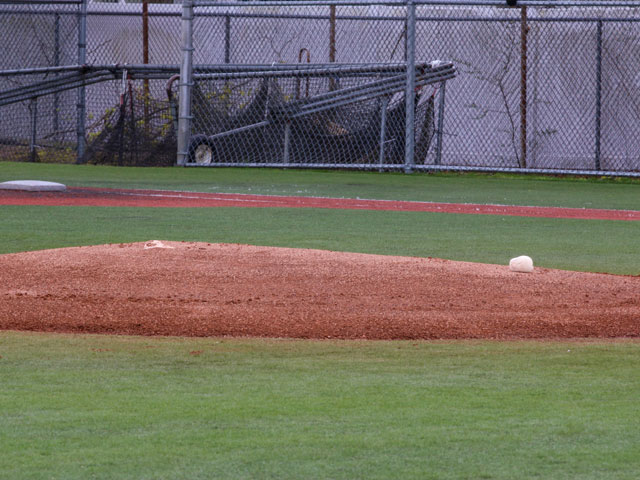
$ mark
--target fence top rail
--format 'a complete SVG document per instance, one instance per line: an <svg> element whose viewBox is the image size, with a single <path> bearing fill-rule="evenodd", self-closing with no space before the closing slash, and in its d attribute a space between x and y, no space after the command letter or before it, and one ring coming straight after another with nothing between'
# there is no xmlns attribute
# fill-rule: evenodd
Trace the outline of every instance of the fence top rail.
<svg viewBox="0 0 640 480"><path fill-rule="evenodd" d="M42 5L49 5L53 6L58 5L78 5L82 4L84 0L0 0L0 5L17 5L21 6Z"/></svg>
<svg viewBox="0 0 640 480"><path fill-rule="evenodd" d="M400 7L408 5L458 6L474 6L514 8L531 6L532 7L595 7L640 8L640 0L518 0L515 7L507 6L506 0L379 0L375 1L369 0L250 0L243 1L232 0L193 0L192 5L197 8L202 7L250 7L283 6L288 7L307 6L392 6ZM190 0L184 0L185 4Z"/></svg>
<svg viewBox="0 0 640 480"><path fill-rule="evenodd" d="M376 5L385 6L405 6L408 0L386 0L373 2L369 0L295 0L291 1L281 0L268 0L262 1L258 0L236 1L227 1L221 0L217 1L207 0L198 0L193 2L193 7L257 7L280 6L292 7L303 6L372 6Z"/></svg>
<svg viewBox="0 0 640 480"><path fill-rule="evenodd" d="M389 6L402 7L410 4L417 5L449 6L453 7L462 6L517 8L518 7L569 7L640 8L640 0L517 0L517 5L513 7L506 6L506 0L263 0L191 0L194 7L255 7L280 6L288 7L307 6ZM87 0L0 0L0 5L30 6L35 5L80 5L86 2L93 7L114 11L114 12L123 7L127 10L135 10L139 8L134 3L120 4ZM182 6L178 4L152 4L151 7L162 10L164 6L170 12ZM187 4L190 0L184 0Z"/></svg>

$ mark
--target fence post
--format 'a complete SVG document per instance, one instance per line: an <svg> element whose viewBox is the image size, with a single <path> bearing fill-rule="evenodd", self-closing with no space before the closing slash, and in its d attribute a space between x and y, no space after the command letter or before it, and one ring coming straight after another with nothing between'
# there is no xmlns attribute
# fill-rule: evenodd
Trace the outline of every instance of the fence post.
<svg viewBox="0 0 640 480"><path fill-rule="evenodd" d="M596 63L596 133L595 156L595 170L601 170L601 105L602 101L601 97L602 83L602 34L603 24L602 20L598 20L597 25L597 40Z"/></svg>
<svg viewBox="0 0 640 480"><path fill-rule="evenodd" d="M442 158L442 151L443 129L443 125L445 102L446 82L442 82L440 88L440 95L438 111L438 116L436 138L436 155L435 164L440 166Z"/></svg>
<svg viewBox="0 0 640 480"><path fill-rule="evenodd" d="M60 14L56 12L54 23L54 57L53 61L55 67L60 65ZM57 133L59 129L59 93L56 92L53 97L53 131Z"/></svg>
<svg viewBox="0 0 640 480"><path fill-rule="evenodd" d="M405 164L404 169L405 173L411 173L413 168L414 163L415 131L414 127L415 117L414 105L415 95L415 38L416 16L414 0L407 0L407 50L406 73L407 77L405 92Z"/></svg>
<svg viewBox="0 0 640 480"><path fill-rule="evenodd" d="M148 4L148 0L142 0L142 44L143 64L145 65L149 64L149 23ZM149 133L150 113L150 86L149 79L143 79L143 120L145 132L148 136Z"/></svg>
<svg viewBox="0 0 640 480"><path fill-rule="evenodd" d="M290 145L291 125L291 121L287 121L285 128L284 134L283 157L283 164L288 165L290 162Z"/></svg>
<svg viewBox="0 0 640 480"><path fill-rule="evenodd" d="M520 24L521 30L521 53L520 104L520 168L527 168L527 66L528 44L527 46L528 31L527 6L521 6L521 20Z"/></svg>
<svg viewBox="0 0 640 480"><path fill-rule="evenodd" d="M384 164L385 152L386 123L387 115L387 109L389 101L389 98L385 96L381 102L381 121L379 143L380 141L379 154L379 171L383 171L382 165Z"/></svg>
<svg viewBox="0 0 640 480"><path fill-rule="evenodd" d="M30 149L30 153L29 162L35 162L37 158L36 146L37 138L37 97L33 97L30 102L31 116L31 132Z"/></svg>
<svg viewBox="0 0 640 480"><path fill-rule="evenodd" d="M224 61L226 64L230 63L231 53L231 15L225 15L225 28Z"/></svg>
<svg viewBox="0 0 640 480"><path fill-rule="evenodd" d="M182 60L180 72L179 95L179 111L177 141L177 164L183 167L186 163L188 154L188 144L190 137L191 117L191 88L193 84L192 68L193 56L193 0L183 0L182 23Z"/></svg>
<svg viewBox="0 0 640 480"><path fill-rule="evenodd" d="M77 126L76 130L77 144L77 163L81 162L85 153L85 129L86 107L86 93L84 83L77 91L77 103L76 120ZM86 65L87 27L87 0L82 0L78 16L78 65Z"/></svg>

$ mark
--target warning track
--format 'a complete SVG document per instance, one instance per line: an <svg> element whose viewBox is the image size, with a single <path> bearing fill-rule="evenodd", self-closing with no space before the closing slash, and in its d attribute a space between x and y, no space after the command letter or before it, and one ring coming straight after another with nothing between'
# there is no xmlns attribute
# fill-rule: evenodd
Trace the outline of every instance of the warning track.
<svg viewBox="0 0 640 480"><path fill-rule="evenodd" d="M94 206L124 207L197 208L230 207L262 207L343 209L474 214L600 220L640 221L640 211L632 210L594 209L549 207L440 203L428 202L312 197L186 192L151 190L135 190L92 188L70 188L63 192L36 192L0 190L0 205Z"/></svg>

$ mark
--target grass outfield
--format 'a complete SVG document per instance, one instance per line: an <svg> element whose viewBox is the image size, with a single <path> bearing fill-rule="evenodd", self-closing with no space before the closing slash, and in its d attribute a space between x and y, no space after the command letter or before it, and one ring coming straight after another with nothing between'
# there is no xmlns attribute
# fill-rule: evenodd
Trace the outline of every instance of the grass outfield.
<svg viewBox="0 0 640 480"><path fill-rule="evenodd" d="M0 332L0 478L37 479L289 478L552 479L635 479L640 468L640 419L637 400L640 396L640 342L317 342L285 340L197 339L92 336ZM402 255L429 256L503 264L516 254L529 253L538 265L577 270L640 274L639 222L551 219L402 212L343 211L316 209L187 209L1 206L0 253L78 245L163 239L250 243ZM401 175L349 172L201 169L131 169L0 163L0 180L41 179L74 185L306 195L629 209L640 210L640 183L632 181L457 175Z"/></svg>
<svg viewBox="0 0 640 480"><path fill-rule="evenodd" d="M225 168L129 168L0 162L0 182L12 180L43 180L59 182L72 186L178 190L191 191L314 196L466 203L623 209L640 210L640 180L623 178L561 178L519 175L455 174L419 174L360 172Z"/></svg>
<svg viewBox="0 0 640 480"><path fill-rule="evenodd" d="M580 271L591 271L635 275L640 273L640 247L638 243L639 222L536 218L484 215L468 215L435 213L316 209L258 208L150 208L3 206L0 214L3 230L0 234L0 253L84 245L141 241L156 239L181 241L224 242L409 256L434 257L486 263L507 264L510 258L524 254L531 256L537 266Z"/></svg>
<svg viewBox="0 0 640 480"><path fill-rule="evenodd" d="M147 479L273 478L282 479L319 478L521 479L532 478L575 479L636 479L640 466L640 418L637 400L640 396L640 344L629 342L319 342L280 340L202 339L54 335L6 332L0 335L0 446L0 478L25 479L53 478L76 479L96 478Z"/></svg>

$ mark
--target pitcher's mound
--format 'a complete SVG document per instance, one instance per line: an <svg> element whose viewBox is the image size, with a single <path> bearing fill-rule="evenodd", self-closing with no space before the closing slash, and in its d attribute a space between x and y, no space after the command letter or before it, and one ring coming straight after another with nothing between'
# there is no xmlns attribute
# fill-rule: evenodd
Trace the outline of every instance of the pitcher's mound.
<svg viewBox="0 0 640 480"><path fill-rule="evenodd" d="M271 337L392 339L640 337L640 277L570 272L537 268L529 276L511 272L508 267L441 260L240 245L162 242L167 248L147 248L151 242L61 249L0 256L0 329L156 335L205 336L266 336Z"/></svg>

